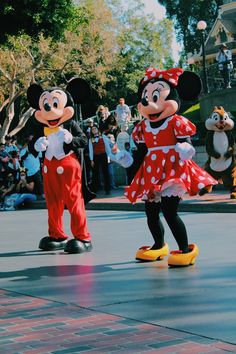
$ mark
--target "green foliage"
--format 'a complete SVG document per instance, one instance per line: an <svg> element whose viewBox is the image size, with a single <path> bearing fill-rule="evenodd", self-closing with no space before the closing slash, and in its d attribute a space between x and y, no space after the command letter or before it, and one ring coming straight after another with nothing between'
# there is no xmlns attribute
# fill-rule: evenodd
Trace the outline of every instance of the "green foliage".
<svg viewBox="0 0 236 354"><path fill-rule="evenodd" d="M190 121L195 122L199 121L200 117L200 104L198 103L192 106L184 112L183 111L182 115L190 120Z"/></svg>
<svg viewBox="0 0 236 354"><path fill-rule="evenodd" d="M153 66L166 69L173 66L173 62L170 44L173 36L173 26L169 18L159 21L150 15L144 15L144 0L131 0L125 3L120 0L79 0L75 1L69 0L1 0L0 5L0 40L4 41L0 46L0 109L6 99L10 98L5 110L9 126L4 126L5 131L1 135L6 134L14 115L14 121L22 117L28 108L25 96L26 89L31 82L39 82L45 87L49 86L64 85L72 77L77 76L87 79L93 88L93 96L91 101L83 111L83 117L94 115L97 107L100 103L107 105L112 111L115 107L119 97L125 97L128 104L134 106L137 102L137 91L139 82L148 66ZM14 103L19 100L17 106L14 113Z"/></svg>
<svg viewBox="0 0 236 354"><path fill-rule="evenodd" d="M126 97L128 104L137 104L137 90L139 82L143 76L146 68L152 66L166 69L173 66L173 61L170 44L173 36L173 29L172 22L167 19L160 21L155 20L151 15L144 15L143 6L143 1L137 0L135 1L130 1L126 9L120 8L120 16L116 17L119 31L117 39L118 39L119 51L118 60L113 71L109 72L113 80L106 85L107 98L112 105L116 105L118 97L122 96Z"/></svg>
<svg viewBox="0 0 236 354"><path fill-rule="evenodd" d="M223 4L223 0L196 0L194 1L190 0L158 0L158 2L166 7L167 16L174 21L174 24L176 31L177 38L183 42L185 53L194 53L194 49L199 50L201 43L201 35L197 29L197 24L200 20L204 20L207 23L206 34L208 34L213 24L217 17L218 11L219 6Z"/></svg>
<svg viewBox="0 0 236 354"><path fill-rule="evenodd" d="M49 36L56 39L61 38L73 14L73 10L74 8L72 0L18 0L1 0L0 5L0 42L4 44L7 35L17 35L21 33L25 33L35 38L41 33L43 32L45 36Z"/></svg>

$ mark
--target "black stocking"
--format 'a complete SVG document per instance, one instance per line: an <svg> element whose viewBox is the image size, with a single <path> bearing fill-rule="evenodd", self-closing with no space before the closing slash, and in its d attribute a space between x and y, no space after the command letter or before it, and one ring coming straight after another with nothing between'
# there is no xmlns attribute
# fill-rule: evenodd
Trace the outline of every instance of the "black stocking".
<svg viewBox="0 0 236 354"><path fill-rule="evenodd" d="M152 249L159 249L163 247L164 243L164 228L159 215L161 208L161 203L149 202L145 202L145 210L147 218L147 223L150 231L153 237L155 243L152 247Z"/></svg>
<svg viewBox="0 0 236 354"><path fill-rule="evenodd" d="M180 218L177 213L178 206L180 201L180 197L175 197L162 197L161 202L162 203L148 202L145 203L145 210L147 218L147 223L154 240L154 244L151 249L159 249L163 247L164 243L164 228L160 218L160 211L161 209L167 223L170 228L175 239L178 245L180 250L184 252L188 252L188 240L185 226L183 222Z"/></svg>
<svg viewBox="0 0 236 354"><path fill-rule="evenodd" d="M186 229L184 224L180 217L178 216L177 211L180 200L180 199L181 198L172 196L173 197L162 197L161 202L161 208L165 219L172 232L173 235L178 245L180 250L184 252L188 252L189 251L188 246L188 239Z"/></svg>

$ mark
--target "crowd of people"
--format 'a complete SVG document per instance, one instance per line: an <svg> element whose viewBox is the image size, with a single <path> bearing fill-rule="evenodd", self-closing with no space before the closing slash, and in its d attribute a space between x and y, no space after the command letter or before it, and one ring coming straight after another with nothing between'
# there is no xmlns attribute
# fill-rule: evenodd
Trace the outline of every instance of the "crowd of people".
<svg viewBox="0 0 236 354"><path fill-rule="evenodd" d="M14 210L20 207L26 206L26 205L44 197L41 169L41 161L40 156L34 157L28 150L28 144L33 136L26 137L21 144L17 144L17 138L15 137L5 136L5 144L1 143L0 148L0 210Z"/></svg>
<svg viewBox="0 0 236 354"><path fill-rule="evenodd" d="M102 105L98 107L95 118L89 118L83 122L83 130L88 139L88 145L84 152L84 158L86 170L86 176L87 182L91 190L96 193L101 190L104 190L106 194L110 194L111 190L118 188L115 174L114 173L114 163L110 158L111 153L124 150L128 151L131 155L136 148L130 134L133 127L131 123L131 112L129 108L125 103L124 98L120 98L119 103L113 114L110 113L108 108ZM33 136L31 134L18 144L16 137L5 136L5 143L0 143L0 210L15 210L44 197L41 168L42 164L42 156L35 157L28 151L28 145ZM130 171L127 169L127 177Z"/></svg>
<svg viewBox="0 0 236 354"><path fill-rule="evenodd" d="M111 190L117 188L115 175L114 172L114 163L110 157L112 153L125 150L132 155L133 152L136 148L130 134L133 127L131 123L131 112L129 107L125 103L125 99L121 97L114 113L110 113L108 108L102 105L98 106L95 119L90 118L85 121L83 128L89 142L88 146L84 153L86 169L87 180L92 191L96 193L103 188L106 194L110 194ZM128 182L129 170L127 167L126 171Z"/></svg>

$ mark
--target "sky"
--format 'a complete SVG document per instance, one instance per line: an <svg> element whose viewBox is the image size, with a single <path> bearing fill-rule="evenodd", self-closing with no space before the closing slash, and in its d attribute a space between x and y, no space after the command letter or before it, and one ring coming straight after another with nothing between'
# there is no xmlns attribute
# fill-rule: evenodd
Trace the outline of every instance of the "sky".
<svg viewBox="0 0 236 354"><path fill-rule="evenodd" d="M143 2L145 5L146 14L147 13L151 13L158 19L163 19L165 16L166 10L165 12L165 7L161 6L158 2L157 0L143 0ZM178 51L179 51L181 47L180 46L176 41L174 38L172 45L172 49L174 61L177 63L179 58L179 56Z"/></svg>

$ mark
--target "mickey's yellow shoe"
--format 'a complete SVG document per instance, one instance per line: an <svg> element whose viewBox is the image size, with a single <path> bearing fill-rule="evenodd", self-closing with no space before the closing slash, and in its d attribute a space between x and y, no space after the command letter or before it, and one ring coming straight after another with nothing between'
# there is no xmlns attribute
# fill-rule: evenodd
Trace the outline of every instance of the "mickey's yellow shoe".
<svg viewBox="0 0 236 354"><path fill-rule="evenodd" d="M166 256L169 254L169 248L167 243L165 243L163 247L160 249L151 249L151 247L149 246L144 246L139 249L136 254L136 260L145 261L154 261L161 260Z"/></svg>
<svg viewBox="0 0 236 354"><path fill-rule="evenodd" d="M191 244L188 246L190 250L191 251L187 253L183 253L180 251L172 251L168 259L168 265L174 267L181 267L193 265L195 262L195 260L199 252L198 248L196 244Z"/></svg>

